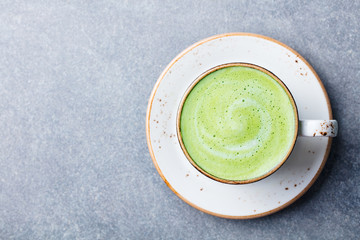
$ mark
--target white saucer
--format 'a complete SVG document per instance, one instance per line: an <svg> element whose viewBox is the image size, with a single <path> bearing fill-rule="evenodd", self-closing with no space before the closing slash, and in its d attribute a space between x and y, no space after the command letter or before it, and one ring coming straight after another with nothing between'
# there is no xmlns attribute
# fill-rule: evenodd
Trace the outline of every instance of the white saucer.
<svg viewBox="0 0 360 240"><path fill-rule="evenodd" d="M177 56L166 68L157 81L150 98L147 112L146 127L148 147L154 163L160 175L172 191L190 205L202 211L216 216L228 218L251 218L263 216L279 211L292 203L305 193L318 177L325 163L329 153L331 144L331 138L299 137L291 156L279 170L267 178L254 183L242 185L231 185L218 182L203 175L189 163L182 150L176 136L176 115L179 104L184 93L190 84L201 74L211 68L225 63L238 62L246 62L261 66L271 71L283 81L292 93L297 105L300 119L332 119L331 107L325 90L319 78L311 66L296 52L287 46L273 39L259 35L244 33L232 33L210 37L192 45Z"/></svg>

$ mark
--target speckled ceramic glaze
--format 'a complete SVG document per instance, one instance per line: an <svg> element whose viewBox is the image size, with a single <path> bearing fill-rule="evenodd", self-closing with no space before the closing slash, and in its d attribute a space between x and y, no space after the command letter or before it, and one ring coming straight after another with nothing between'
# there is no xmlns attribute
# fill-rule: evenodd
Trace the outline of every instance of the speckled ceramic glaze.
<svg viewBox="0 0 360 240"><path fill-rule="evenodd" d="M306 192L319 175L326 161L330 148L331 138L312 138L298 137L296 144L291 155L282 167L272 175L257 182L243 185L231 185L219 182L209 178L202 174L190 164L182 150L176 134L176 120L178 108L184 93L193 81L200 75L209 69L222 64L234 62L244 62L258 65L272 72L283 81L292 94L298 109L299 119L332 119L330 104L325 90L319 78L309 64L296 52L280 42L263 36L244 33L235 33L214 36L199 42L185 50L170 63L161 75L156 84L151 95L148 107L146 123L147 139L151 156L160 175L170 188L182 199L193 207L213 215L229 218L252 218L271 214L289 205Z"/></svg>

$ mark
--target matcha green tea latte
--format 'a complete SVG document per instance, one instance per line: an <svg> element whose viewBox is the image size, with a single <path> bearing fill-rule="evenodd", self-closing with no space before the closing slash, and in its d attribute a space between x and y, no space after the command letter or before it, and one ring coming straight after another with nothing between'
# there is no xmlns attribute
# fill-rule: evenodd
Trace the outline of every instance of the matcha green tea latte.
<svg viewBox="0 0 360 240"><path fill-rule="evenodd" d="M240 63L233 63L220 66L210 70L198 78L187 91L181 104L178 115L178 133L181 145L186 156L195 167L206 175L221 182L234 183L246 183L259 180L277 170L284 162L292 151L297 135L298 119L296 107L291 95L285 86L276 76L264 69L255 65Z"/></svg>

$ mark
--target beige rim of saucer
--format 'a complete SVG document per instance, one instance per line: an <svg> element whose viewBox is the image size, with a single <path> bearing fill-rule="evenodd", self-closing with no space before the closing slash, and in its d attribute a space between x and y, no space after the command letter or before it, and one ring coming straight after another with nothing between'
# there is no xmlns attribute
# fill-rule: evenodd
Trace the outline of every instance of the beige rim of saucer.
<svg viewBox="0 0 360 240"><path fill-rule="evenodd" d="M192 45L183 51L172 60L164 70L158 79L154 87L150 96L147 109L146 122L146 130L147 142L150 154L154 164L158 172L163 180L170 189L181 199L191 206L205 213L219 217L231 219L247 219L256 218L272 214L285 208L293 203L303 195L313 184L316 180L320 174L325 164L329 154L331 146L332 140L331 138L328 139L328 143L325 154L320 167L311 181L299 194L289 201L279 207L263 213L249 216L237 216L225 215L212 212L202 208L192 203L186 199L181 195L171 186L162 173L157 163L152 147L150 137L150 114L155 94L162 80L171 67L180 59L187 53L193 49L207 42L220 38L232 36L250 36L260 38L271 41L284 47L295 54L299 58L307 65L314 75L318 81L326 99L329 114L329 118L332 119L332 112L329 98L325 89L319 77L315 71L312 67L301 55L291 48L283 43L269 37L257 34L249 33L228 33L213 36L202 40Z"/></svg>

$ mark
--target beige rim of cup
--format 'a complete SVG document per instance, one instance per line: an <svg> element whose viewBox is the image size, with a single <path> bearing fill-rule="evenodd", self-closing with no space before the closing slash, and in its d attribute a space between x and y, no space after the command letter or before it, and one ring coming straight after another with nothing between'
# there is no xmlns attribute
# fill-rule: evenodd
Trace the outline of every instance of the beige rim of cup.
<svg viewBox="0 0 360 240"><path fill-rule="evenodd" d="M158 164L152 147L150 136L150 115L155 95L162 80L173 65L186 54L196 47L213 40L225 37L238 36L250 36L267 40L280 45L293 53L307 65L316 78L324 94L330 119L333 117L330 101L324 86L319 77L313 68L298 52L281 42L272 38L257 34L251 33L236 32L232 33L228 33L216 35L210 37L202 40L190 46L179 54L168 64L159 77L149 97L146 118L146 131L147 143L150 155L154 165L160 176L168 187L181 199L188 204L196 209L208 214L219 217L231 219L249 219L261 217L275 213L287 207L303 196L314 183L319 176L324 167L330 152L332 140L332 138L329 138L325 153L321 164L313 178L303 190L293 198L282 205L269 211L257 214L241 216L235 216L216 213L203 208L193 203L178 193L172 185L167 181Z"/></svg>
<svg viewBox="0 0 360 240"><path fill-rule="evenodd" d="M229 184L245 184L255 182L265 178L269 176L279 169L285 162L287 160L293 149L297 138L298 132L298 114L297 107L292 95L286 86L278 77L268 70L256 65L248 63L242 63L229 63L220 65L210 69L205 72L198 77L194 80L186 91L180 103L177 114L177 118L176 127L178 139L181 147L186 157L193 166L202 173L208 177L217 181ZM273 168L268 172L258 177L246 180L230 180L219 178L207 172L195 163L187 151L185 146L183 142L180 128L181 118L181 114L185 101L192 90L202 79L211 73L223 68L229 67L233 67L235 66L239 66L252 68L260 71L265 73L269 75L279 83L285 91L289 98L291 102L293 109L295 117L295 129L294 136L292 140L291 146L283 159Z"/></svg>

